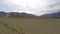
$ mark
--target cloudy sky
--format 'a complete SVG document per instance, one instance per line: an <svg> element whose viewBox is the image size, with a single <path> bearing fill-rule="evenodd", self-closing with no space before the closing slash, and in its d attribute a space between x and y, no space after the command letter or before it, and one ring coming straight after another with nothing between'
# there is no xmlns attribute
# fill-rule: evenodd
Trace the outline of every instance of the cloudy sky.
<svg viewBox="0 0 60 34"><path fill-rule="evenodd" d="M48 13L54 13L60 11L60 0L0 0L0 11L10 12L14 11L12 12L24 12L36 15L39 15L37 16L42 15Z"/></svg>

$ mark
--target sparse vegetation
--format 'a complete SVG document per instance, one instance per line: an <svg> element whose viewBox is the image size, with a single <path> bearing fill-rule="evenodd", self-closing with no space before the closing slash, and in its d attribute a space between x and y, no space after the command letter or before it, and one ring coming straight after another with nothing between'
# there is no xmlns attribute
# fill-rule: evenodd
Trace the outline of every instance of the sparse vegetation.
<svg viewBox="0 0 60 34"><path fill-rule="evenodd" d="M48 19L44 18L46 19L39 19L35 18L29 19L30 18L25 19L21 18L0 18L0 34L60 34L60 19L50 18L46 18Z"/></svg>
<svg viewBox="0 0 60 34"><path fill-rule="evenodd" d="M18 34L26 34L23 32L17 32L19 31L15 29L8 26L10 25L6 24L3 24L5 23L0 20L0 24L1 24L10 30L16 32ZM20 29L23 31L23 28ZM3 30L4 30L4 29L3 28Z"/></svg>

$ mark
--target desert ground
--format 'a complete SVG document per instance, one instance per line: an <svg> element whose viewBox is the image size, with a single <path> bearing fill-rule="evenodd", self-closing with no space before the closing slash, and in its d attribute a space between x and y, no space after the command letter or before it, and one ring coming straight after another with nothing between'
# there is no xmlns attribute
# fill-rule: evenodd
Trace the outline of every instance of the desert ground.
<svg viewBox="0 0 60 34"><path fill-rule="evenodd" d="M59 18L57 19L53 18L43 19L32 18L28 19L30 18L0 18L0 34L60 34L60 19Z"/></svg>

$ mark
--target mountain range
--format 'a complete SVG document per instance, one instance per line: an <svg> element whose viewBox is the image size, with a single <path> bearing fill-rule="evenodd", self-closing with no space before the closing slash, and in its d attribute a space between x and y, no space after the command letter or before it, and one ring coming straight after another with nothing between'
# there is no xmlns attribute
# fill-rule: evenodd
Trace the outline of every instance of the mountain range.
<svg viewBox="0 0 60 34"><path fill-rule="evenodd" d="M60 12L56 12L58 13L53 13L41 15L43 16L54 17L60 17Z"/></svg>
<svg viewBox="0 0 60 34"><path fill-rule="evenodd" d="M8 13L4 12L0 12L0 16L17 16L18 15L19 16L31 18L32 17L38 17L36 15L25 13L13 12Z"/></svg>
<svg viewBox="0 0 60 34"><path fill-rule="evenodd" d="M25 17L30 17L28 18L35 17L41 17L42 16L37 16L32 14L25 13L13 12L8 13L4 12L1 11L0 14L0 16L13 16L17 15ZM43 18L45 16L50 17L60 17L60 12L58 12L54 13L46 14L42 15Z"/></svg>

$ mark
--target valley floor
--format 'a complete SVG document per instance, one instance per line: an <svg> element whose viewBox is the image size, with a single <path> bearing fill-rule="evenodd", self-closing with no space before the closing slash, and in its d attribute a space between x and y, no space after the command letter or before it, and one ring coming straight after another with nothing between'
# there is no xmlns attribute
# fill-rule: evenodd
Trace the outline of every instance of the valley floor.
<svg viewBox="0 0 60 34"><path fill-rule="evenodd" d="M60 19L56 19L52 18L48 19L36 19L38 18L34 19L30 19L26 18L28 19L24 18L0 18L0 34L60 34Z"/></svg>

